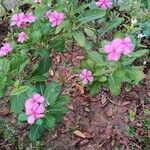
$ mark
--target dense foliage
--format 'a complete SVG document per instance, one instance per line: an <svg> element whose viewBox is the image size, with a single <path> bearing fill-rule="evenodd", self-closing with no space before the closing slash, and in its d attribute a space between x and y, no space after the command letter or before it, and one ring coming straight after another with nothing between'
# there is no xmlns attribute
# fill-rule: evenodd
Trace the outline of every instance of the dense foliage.
<svg viewBox="0 0 150 150"><path fill-rule="evenodd" d="M68 45L78 46L82 49L86 56L82 62L80 68L75 68L73 73L78 73L79 75L78 79L82 86L86 86L92 96L100 92L102 87L108 87L113 95L119 95L123 84L126 90L130 90L134 85L138 85L144 78L143 70L144 66L139 60L148 55L149 49L141 43L143 38L150 39L150 33L149 24L150 15L148 12L150 2L146 0L139 2L132 0L98 0L97 2L93 1L63 0L57 0L53 1L47 0L40 1L40 0L33 1L25 0L31 6L27 9L19 9L18 7L13 10L13 13L10 17L10 31L0 50L0 97L2 98L9 93L9 97L12 111L18 115L18 123L28 122L31 126L29 128L29 138L34 141L40 138L45 129L54 129L56 122L62 121L64 112L65 114L68 110L65 106L70 102L70 98L61 94L61 83L57 83L56 81L49 81L49 71L53 63L50 57L55 53L61 53L70 51L70 47ZM133 62L139 61L138 65Z"/></svg>

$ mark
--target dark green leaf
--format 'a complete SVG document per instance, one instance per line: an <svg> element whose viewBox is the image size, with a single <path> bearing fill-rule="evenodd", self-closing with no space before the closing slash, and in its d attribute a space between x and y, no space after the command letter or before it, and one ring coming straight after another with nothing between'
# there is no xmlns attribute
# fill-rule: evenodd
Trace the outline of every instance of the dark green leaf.
<svg viewBox="0 0 150 150"><path fill-rule="evenodd" d="M17 114L21 113L24 107L24 105L26 98L26 93L20 93L22 94L12 96L11 98L11 102L9 103L11 103L11 107L12 111L16 113Z"/></svg>
<svg viewBox="0 0 150 150"><path fill-rule="evenodd" d="M47 101L51 104L55 102L57 97L58 97L61 91L61 86L57 83L54 81L51 82L51 83L47 85L45 91L44 92L44 96Z"/></svg>
<svg viewBox="0 0 150 150"><path fill-rule="evenodd" d="M93 21L97 19L99 19L103 17L104 17L105 13L106 12L100 9L91 9L93 10L88 10L81 16L80 17L78 21L80 24L81 25L88 22Z"/></svg>
<svg viewBox="0 0 150 150"><path fill-rule="evenodd" d="M42 59L39 64L39 74L44 74L48 72L51 66L51 61L49 57L45 57L47 58Z"/></svg>
<svg viewBox="0 0 150 150"><path fill-rule="evenodd" d="M54 117L49 114L46 114L44 120L43 119L44 123L44 126L49 129L50 129L54 128L56 121Z"/></svg>
<svg viewBox="0 0 150 150"><path fill-rule="evenodd" d="M118 80L118 77L111 75L108 79L110 91L116 96L120 94L121 88L121 83L119 78Z"/></svg>
<svg viewBox="0 0 150 150"><path fill-rule="evenodd" d="M90 94L91 95L93 96L99 93L101 89L101 84L97 81L93 81L95 82L91 82L93 83L89 86Z"/></svg>
<svg viewBox="0 0 150 150"><path fill-rule="evenodd" d="M56 52L63 52L65 48L65 40L61 37L57 38L56 38L54 42L51 46Z"/></svg>
<svg viewBox="0 0 150 150"><path fill-rule="evenodd" d="M35 124L31 126L30 125L28 136L31 141L35 141L40 139L44 130L42 126Z"/></svg>
<svg viewBox="0 0 150 150"><path fill-rule="evenodd" d="M78 46L84 47L85 45L85 38L84 33L80 31L76 31L76 33L75 31L73 35L75 40L78 44L80 45Z"/></svg>
<svg viewBox="0 0 150 150"><path fill-rule="evenodd" d="M25 113L23 112L19 114L18 119L20 122L23 122L27 120L27 117Z"/></svg>
<svg viewBox="0 0 150 150"><path fill-rule="evenodd" d="M107 32L110 32L111 31L121 24L124 20L125 19L121 18L115 17L117 18L113 18L110 22L109 21L105 28L98 31L98 32L101 36Z"/></svg>

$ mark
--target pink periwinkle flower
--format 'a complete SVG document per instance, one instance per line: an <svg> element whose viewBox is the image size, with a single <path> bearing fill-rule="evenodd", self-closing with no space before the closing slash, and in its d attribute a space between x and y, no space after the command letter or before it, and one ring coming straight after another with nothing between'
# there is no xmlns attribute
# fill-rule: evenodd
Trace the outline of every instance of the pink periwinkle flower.
<svg viewBox="0 0 150 150"><path fill-rule="evenodd" d="M12 52L12 48L10 44L11 43L5 43L4 43L2 48L1 46L0 52L0 56L6 56L11 50Z"/></svg>
<svg viewBox="0 0 150 150"><path fill-rule="evenodd" d="M31 98L27 99L25 103L25 112L28 118L27 119L28 123L32 125L36 120L44 117L45 107L45 98L39 94L34 94Z"/></svg>
<svg viewBox="0 0 150 150"><path fill-rule="evenodd" d="M80 78L83 84L87 84L93 81L93 77L92 72L86 69L83 69L79 75Z"/></svg>
<svg viewBox="0 0 150 150"><path fill-rule="evenodd" d="M55 12L48 11L46 14L46 18L47 16L50 22L52 27L58 26L59 25L63 22L64 18L64 14L61 12L53 11Z"/></svg>
<svg viewBox="0 0 150 150"><path fill-rule="evenodd" d="M41 0L33 0L34 3L41 3L43 1Z"/></svg>
<svg viewBox="0 0 150 150"><path fill-rule="evenodd" d="M96 2L96 6L100 8L105 10L112 7L112 0L99 0Z"/></svg>
<svg viewBox="0 0 150 150"><path fill-rule="evenodd" d="M108 55L107 59L110 61L118 61L120 58L122 54L127 55L128 55L132 52L133 48L133 45L131 39L128 37L127 37L123 39L114 39L110 44L109 42L106 46L105 44L104 51L109 54Z"/></svg>
<svg viewBox="0 0 150 150"><path fill-rule="evenodd" d="M26 28L27 27L29 23L31 23L35 22L36 18L35 16L34 16L30 13L20 13L18 14L14 14L11 19L11 23L12 27L14 25L16 25L21 28Z"/></svg>
<svg viewBox="0 0 150 150"><path fill-rule="evenodd" d="M22 43L27 40L28 37L26 33L25 32L21 32L18 36L18 40L17 41L21 43Z"/></svg>

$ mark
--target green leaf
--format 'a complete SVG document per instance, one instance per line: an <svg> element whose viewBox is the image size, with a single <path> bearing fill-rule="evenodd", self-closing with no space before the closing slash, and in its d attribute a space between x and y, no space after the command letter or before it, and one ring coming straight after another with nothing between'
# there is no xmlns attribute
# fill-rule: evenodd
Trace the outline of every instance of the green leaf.
<svg viewBox="0 0 150 150"><path fill-rule="evenodd" d="M51 104L55 102L57 97L58 97L61 91L61 86L57 83L54 81L51 82L51 83L47 85L45 91L44 90L44 95L45 99L50 103L48 104Z"/></svg>
<svg viewBox="0 0 150 150"><path fill-rule="evenodd" d="M130 108L129 113L129 119L130 121L134 121L135 119L135 117L136 113L132 110Z"/></svg>
<svg viewBox="0 0 150 150"><path fill-rule="evenodd" d="M0 77L0 98L2 98L7 90L7 85L8 87L7 79L8 81L7 77Z"/></svg>
<svg viewBox="0 0 150 150"><path fill-rule="evenodd" d="M109 88L113 95L114 94L116 96L120 94L121 90L121 83L119 78L118 80L118 77L111 75L108 79L109 84Z"/></svg>
<svg viewBox="0 0 150 150"><path fill-rule="evenodd" d="M65 49L65 42L64 38L60 37L59 37L57 38L56 38L51 46L56 52L63 52Z"/></svg>
<svg viewBox="0 0 150 150"><path fill-rule="evenodd" d="M144 75L143 71L142 71L138 69L133 69L132 67L132 71L130 70L127 71L126 75L131 79L132 79L135 84L138 84L142 79L143 81Z"/></svg>
<svg viewBox="0 0 150 150"><path fill-rule="evenodd" d="M136 132L135 128L132 126L127 126L126 132L127 136L134 137Z"/></svg>
<svg viewBox="0 0 150 150"><path fill-rule="evenodd" d="M103 59L102 54L101 56L98 52L86 49L86 51L91 59L98 65L101 67L102 66L107 66L108 64L108 63L103 61Z"/></svg>
<svg viewBox="0 0 150 150"><path fill-rule="evenodd" d="M24 108L24 104L27 99L31 97L34 93L37 93L36 89L34 87L30 86L27 91L20 93L19 93L16 95L12 95L11 97L11 101L10 102L12 111L16 113L17 114L21 113Z"/></svg>
<svg viewBox="0 0 150 150"><path fill-rule="evenodd" d="M93 28L93 30L88 28L84 28L84 32L90 37L92 37L95 41L96 37L96 34L94 30Z"/></svg>
<svg viewBox="0 0 150 150"><path fill-rule="evenodd" d="M98 81L94 81L89 87L90 93L90 95L94 96L95 95L99 93L101 89L101 85Z"/></svg>
<svg viewBox="0 0 150 150"><path fill-rule="evenodd" d="M80 45L78 46L84 47L85 45L85 38L84 33L80 31L76 31L76 33L75 31L73 35L75 40L78 44Z"/></svg>
<svg viewBox="0 0 150 150"><path fill-rule="evenodd" d="M38 121L37 119L35 124L39 125L43 125L43 120L42 119L38 119Z"/></svg>
<svg viewBox="0 0 150 150"><path fill-rule="evenodd" d="M70 97L66 96L59 96L56 101L51 107L54 108L60 108L66 105L70 102Z"/></svg>
<svg viewBox="0 0 150 150"><path fill-rule="evenodd" d="M47 129L51 129L54 128L56 121L56 119L52 116L50 114L46 114L44 120L43 119L44 125Z"/></svg>
<svg viewBox="0 0 150 150"><path fill-rule="evenodd" d="M27 120L27 117L25 113L23 112L19 114L18 119L20 122L23 122Z"/></svg>
<svg viewBox="0 0 150 150"><path fill-rule="evenodd" d="M30 59L28 58L25 60L24 61L20 66L18 72L19 75L24 69L27 65L28 63L29 65Z"/></svg>
<svg viewBox="0 0 150 150"><path fill-rule="evenodd" d="M47 58L42 59L39 64L39 74L44 74L48 72L51 66L51 61L49 57L45 57Z"/></svg>
<svg viewBox="0 0 150 150"><path fill-rule="evenodd" d="M36 75L30 78L29 81L32 82L43 82L47 80L48 80L48 76L45 74L41 75Z"/></svg>
<svg viewBox="0 0 150 150"><path fill-rule="evenodd" d="M17 88L16 88L12 91L10 95L18 95L28 90L29 88L29 86L21 86Z"/></svg>
<svg viewBox="0 0 150 150"><path fill-rule="evenodd" d="M114 18L109 22L108 23L104 29L100 29L98 32L101 36L105 34L106 32L110 32L111 31L121 24L124 20L125 19L121 18L115 17L117 18Z"/></svg>
<svg viewBox="0 0 150 150"><path fill-rule="evenodd" d="M15 95L11 96L11 100L10 104L11 102L11 107L12 111L16 113L17 114L21 113L24 108L24 104L26 99L26 93L22 93L18 95Z"/></svg>
<svg viewBox="0 0 150 150"><path fill-rule="evenodd" d="M6 59L4 60L5 59L0 59L0 75L8 75L6 74L9 72L10 68L10 61ZM2 71L2 74L1 73Z"/></svg>
<svg viewBox="0 0 150 150"><path fill-rule="evenodd" d="M40 139L44 130L42 126L35 124L31 126L30 125L28 136L31 141L35 141Z"/></svg>
<svg viewBox="0 0 150 150"><path fill-rule="evenodd" d="M44 91L46 87L47 86L43 83L39 83L38 85L37 83L36 89L37 87L37 92L42 95L44 95Z"/></svg>
<svg viewBox="0 0 150 150"><path fill-rule="evenodd" d="M55 108L51 107L49 110L50 113L62 113L60 114L64 113L63 114L69 111L69 109L65 107L59 108Z"/></svg>
<svg viewBox="0 0 150 150"><path fill-rule="evenodd" d="M80 17L78 21L80 24L81 25L88 22L93 21L97 19L99 19L103 17L104 17L105 13L106 12L100 9L91 9L93 10L88 10L81 16Z"/></svg>

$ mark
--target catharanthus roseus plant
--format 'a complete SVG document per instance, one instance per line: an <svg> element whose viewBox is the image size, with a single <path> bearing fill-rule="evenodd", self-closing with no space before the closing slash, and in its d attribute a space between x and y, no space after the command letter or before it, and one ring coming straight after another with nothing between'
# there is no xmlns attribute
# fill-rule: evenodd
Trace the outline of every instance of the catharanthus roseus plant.
<svg viewBox="0 0 150 150"><path fill-rule="evenodd" d="M61 86L57 83L54 81L46 85L42 84L38 85L37 88L33 88L35 87L29 85L27 86L16 87L16 89L12 91L11 96L11 107L14 113L18 114L18 119L19 123L26 123L26 121L29 125L29 138L33 141L37 140L38 139L42 136L43 132L40 132L45 130L47 130L45 129L51 130L54 128L56 123L62 121L63 119L63 114L67 112L69 110L65 107L70 101L69 97L60 95L61 90ZM22 92L19 90L22 89Z"/></svg>
<svg viewBox="0 0 150 150"><path fill-rule="evenodd" d="M99 52L87 49L88 57L88 58L84 60L81 64L82 69L83 68L87 68L93 75L93 80L92 82L88 84L88 88L90 91L91 95L95 95L96 94L100 91L102 86L108 86L111 92L115 95L119 95L121 91L121 86L124 82L125 84L127 89L132 86L136 85L144 78L144 74L142 70L142 65L141 67L132 65L133 62L140 57L141 57L147 53L148 53L148 50L136 50L136 47L137 48L129 37L124 37L126 38L118 39L120 38L115 39L111 42L103 42L106 43L102 48L99 48ZM82 82L83 82L81 78L80 76L81 83Z"/></svg>

